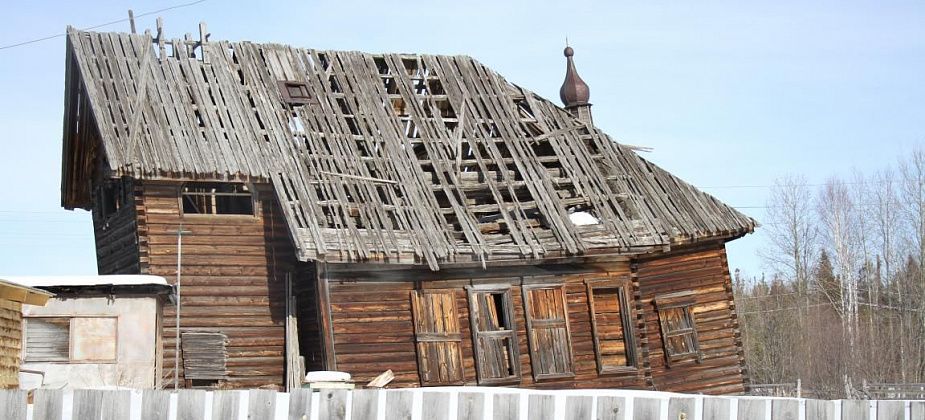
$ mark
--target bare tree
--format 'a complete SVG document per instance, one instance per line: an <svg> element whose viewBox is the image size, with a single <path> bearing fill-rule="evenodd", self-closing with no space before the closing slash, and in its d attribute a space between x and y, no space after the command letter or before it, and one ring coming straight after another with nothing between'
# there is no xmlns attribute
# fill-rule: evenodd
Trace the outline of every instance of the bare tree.
<svg viewBox="0 0 925 420"><path fill-rule="evenodd" d="M806 294L812 264L815 258L816 250L817 228L813 211L813 203L812 192L803 176L788 176L776 180L770 191L767 208L765 231L769 239L769 246L762 250L761 254L766 263L782 276L795 282L799 293Z"/></svg>
<svg viewBox="0 0 925 420"><path fill-rule="evenodd" d="M856 245L858 241L855 220L856 205L845 182L836 178L830 178L824 185L817 198L817 210L822 227L821 232L822 246L830 250L835 262L834 267L840 290L841 300L836 308L841 318L853 350L855 344L857 321L858 297L857 261L858 255Z"/></svg>

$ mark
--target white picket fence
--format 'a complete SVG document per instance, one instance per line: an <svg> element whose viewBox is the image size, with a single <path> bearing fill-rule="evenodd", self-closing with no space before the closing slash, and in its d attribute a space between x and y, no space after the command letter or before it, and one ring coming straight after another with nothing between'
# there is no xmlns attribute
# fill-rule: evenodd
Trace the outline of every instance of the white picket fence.
<svg viewBox="0 0 925 420"><path fill-rule="evenodd" d="M472 387L449 387L395 390L322 390L318 392L303 390L286 393L265 390L221 391L182 390L177 393L159 390L35 390L32 404L27 404L27 392L18 390L0 391L0 412L5 420L354 420L689 420L925 420L925 401L873 401L853 400L829 401L789 398L755 397L715 397L632 390L561 390L551 391Z"/></svg>

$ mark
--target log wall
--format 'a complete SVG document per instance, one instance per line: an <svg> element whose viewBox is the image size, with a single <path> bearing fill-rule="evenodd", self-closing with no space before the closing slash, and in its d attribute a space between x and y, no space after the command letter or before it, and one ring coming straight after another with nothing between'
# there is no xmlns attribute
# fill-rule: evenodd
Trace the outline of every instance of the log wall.
<svg viewBox="0 0 925 420"><path fill-rule="evenodd" d="M99 206L93 207L93 220L98 269L98 273L102 275L117 274L138 274L141 269L140 265L141 259L138 227L138 219L140 215L137 208L142 205L141 188L133 188L129 205L125 205L113 214L103 218Z"/></svg>
<svg viewBox="0 0 925 420"><path fill-rule="evenodd" d="M695 392L709 394L744 394L744 361L725 249L722 245L674 252L641 260L635 266L641 293L641 304L644 309L647 330L651 338L648 349L653 381L657 390L676 392ZM692 311L703 357L701 362L692 359L672 362L669 368L666 364L657 313L653 300L658 295L689 290L695 291L695 304Z"/></svg>
<svg viewBox="0 0 925 420"><path fill-rule="evenodd" d="M640 357L637 372L598 375L591 329L591 320L585 279L630 275L629 262L623 262L557 267L531 266L482 270L444 270L437 272L410 270L370 273L333 270L325 281L329 281L331 312L336 369L351 372L358 382L368 381L386 369L392 369L396 377L393 386L407 387L420 385L417 363L410 294L415 288L454 289L462 337L462 352L465 382L469 385L476 385L476 372L469 316L469 307L465 286L485 284L511 284L522 378L517 386L531 388L648 388L645 357ZM548 283L557 281L565 282L575 375L571 378L545 380L538 382L533 381L521 285L529 283ZM642 318L638 318L635 325L637 354L644 354L640 345L645 339Z"/></svg>
<svg viewBox="0 0 925 420"><path fill-rule="evenodd" d="M296 260L286 226L270 190L258 187L254 216L238 215L182 215L178 194L179 184L146 182L142 188L142 199L138 206L142 272L163 276L173 285L176 279L178 227L188 232L183 237L181 296L181 331L223 332L228 336L227 358L228 380L219 385L225 388L243 388L282 384L285 372L285 278ZM175 337L175 307L167 303L164 309L163 347L165 384L170 385L173 378Z"/></svg>
<svg viewBox="0 0 925 420"><path fill-rule="evenodd" d="M22 343L22 304L12 300L0 298L0 389L14 389L19 387L19 381L20 355Z"/></svg>

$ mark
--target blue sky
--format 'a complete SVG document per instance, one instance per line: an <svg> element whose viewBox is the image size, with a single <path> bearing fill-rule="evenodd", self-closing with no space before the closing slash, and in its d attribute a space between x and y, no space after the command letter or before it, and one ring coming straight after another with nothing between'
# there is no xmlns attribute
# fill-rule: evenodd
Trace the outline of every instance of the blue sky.
<svg viewBox="0 0 925 420"><path fill-rule="evenodd" d="M168 37L197 32L198 21L206 20L213 39L265 41L325 49L470 55L495 68L512 82L555 100L566 68L561 53L566 36L575 49L578 71L590 86L595 123L622 142L655 148L644 156L759 220L763 217L768 185L784 174L803 174L813 183L857 169L868 172L893 164L900 154L925 141L925 1L902 1L594 2L490 1L314 2L247 2L208 0L195 5L162 13ZM15 275L94 274L96 270L90 214L60 209L60 167L65 39L59 38L0 51L0 176L5 182L0 194L0 273ZM131 7L136 15L185 2L173 1L16 2L6 6L0 32L0 46L65 32L66 24L81 28L121 19ZM755 251L764 243L760 232L729 244L730 266L754 275L764 269ZM140 28L154 28L154 15L137 19ZM127 22L99 29L128 31Z"/></svg>

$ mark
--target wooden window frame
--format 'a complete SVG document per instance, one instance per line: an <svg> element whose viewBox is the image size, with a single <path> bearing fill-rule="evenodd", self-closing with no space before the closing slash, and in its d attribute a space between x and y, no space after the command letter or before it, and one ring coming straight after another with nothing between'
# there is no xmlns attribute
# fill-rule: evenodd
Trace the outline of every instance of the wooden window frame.
<svg viewBox="0 0 925 420"><path fill-rule="evenodd" d="M257 195L253 185L246 184L238 182L216 182L206 181L200 182L186 182L180 185L177 198L178 202L180 215L183 217L201 217L208 218L212 217L231 218L243 218L252 219L257 217L258 208ZM184 196L239 197L248 196L251 203L251 213L187 213L184 209ZM250 191L244 192L216 192L212 193L206 192L185 192L184 188L193 185L198 186L221 185L225 184L242 185ZM218 206L213 205L214 209Z"/></svg>
<svg viewBox="0 0 925 420"><path fill-rule="evenodd" d="M523 285L521 288L524 308L524 315L526 319L526 328L531 361L531 370L535 381L555 379L570 378L575 377L574 353L572 347L569 317L568 303L567 302L565 284L561 283L542 283L536 284ZM531 308L532 302L531 291L540 289L560 289L562 298L563 319L559 321L542 320L544 325L538 328L560 328L564 327L566 334L566 340L565 347L568 353L566 363L567 367L567 371L563 372L544 374L538 374L536 368L533 364L539 360L537 344L534 343L533 332L537 325L538 320L534 320L531 314Z"/></svg>
<svg viewBox="0 0 925 420"><path fill-rule="evenodd" d="M117 364L119 360L119 353L120 349L119 338L119 324L117 315L81 315L77 316L63 315L50 315L45 315L27 316L23 317L23 331L22 356L21 358L24 363L41 363L64 364ZM68 319L68 356L67 360L37 360L28 358L26 342L27 342L26 321L30 319L47 319L49 318ZM76 360L74 354L75 347L73 341L75 336L73 320L79 318L106 318L115 320L114 332L115 338L114 358L110 359L88 359Z"/></svg>
<svg viewBox="0 0 925 420"><path fill-rule="evenodd" d="M672 363L684 360L693 359L698 363L702 363L703 357L700 347L695 318L692 309L696 303L694 291L682 291L656 296L654 300L658 314L661 331L661 338L665 356L666 366L670 368ZM662 314L667 310L676 310L681 310L683 319L689 323L690 327L672 331L668 327L666 317ZM675 336L691 336L691 351L683 353L674 353L668 339Z"/></svg>
<svg viewBox="0 0 925 420"><path fill-rule="evenodd" d="M592 335L598 371L599 375L627 373L637 373L639 364L639 359L637 351L636 332L633 322L636 318L636 312L632 302L633 285L630 276L622 276L617 278L590 279L585 281L588 296L589 314L591 319ZM600 344L596 315L594 289L618 289L617 295L620 308L621 324L623 331L623 338L628 366L608 366L604 364Z"/></svg>
<svg viewBox="0 0 925 420"><path fill-rule="evenodd" d="M459 317L458 310L456 306L456 291L459 289L423 289L412 291L411 300L415 339L415 350L417 354L417 361L419 377L421 386L432 386L465 385L465 371L463 366L462 351L462 331L459 327ZM418 299L431 294L450 294L454 303L450 317L456 320L458 333L423 333L418 330L418 322L417 315L423 309L418 307ZM427 342L456 342L458 346L456 363L458 368L457 374L460 379L457 381L429 381L425 382L426 373L421 351L420 344Z"/></svg>
<svg viewBox="0 0 925 420"><path fill-rule="evenodd" d="M482 286L466 286L469 308L470 329L472 336L477 378L477 384L482 385L496 385L519 384L522 380L522 375L520 363L519 344L517 334L517 329L513 304L513 296L510 285L484 285ZM481 359L480 340L481 336L508 338L511 344L508 357L511 362L511 368L513 375L503 378L485 378L483 371L485 367ZM510 329L505 331L479 331L478 322L477 295L481 294L502 294L503 306L506 317L510 323Z"/></svg>

